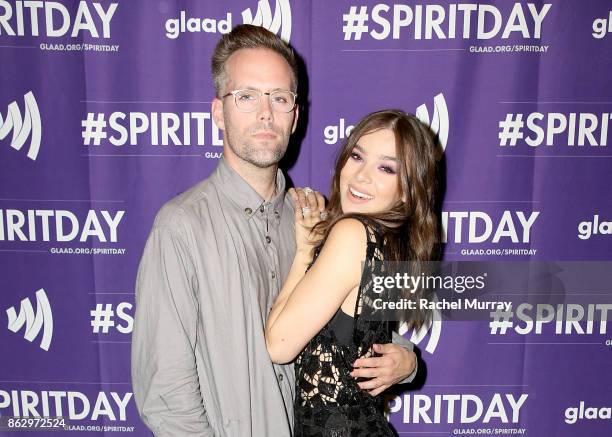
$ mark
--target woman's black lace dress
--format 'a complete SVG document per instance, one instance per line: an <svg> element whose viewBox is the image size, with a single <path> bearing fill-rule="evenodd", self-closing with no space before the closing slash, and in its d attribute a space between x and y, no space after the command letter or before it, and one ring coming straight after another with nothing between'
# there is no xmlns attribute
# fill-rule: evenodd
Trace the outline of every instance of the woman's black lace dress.
<svg viewBox="0 0 612 437"><path fill-rule="evenodd" d="M295 437L308 436L332 437L375 436L395 436L383 414L383 396L373 397L358 387L356 379L350 375L352 364L359 357L372 355L371 347L374 343L385 344L391 342L391 327L388 321L377 321L367 316L373 307L367 303L380 296L372 291L372 276L380 269L383 258L382 242L378 232L364 224L367 234L367 253L356 304L354 319L339 310L335 315L307 345L295 361L296 382L295 417ZM314 264L320 251L318 246L312 259Z"/></svg>

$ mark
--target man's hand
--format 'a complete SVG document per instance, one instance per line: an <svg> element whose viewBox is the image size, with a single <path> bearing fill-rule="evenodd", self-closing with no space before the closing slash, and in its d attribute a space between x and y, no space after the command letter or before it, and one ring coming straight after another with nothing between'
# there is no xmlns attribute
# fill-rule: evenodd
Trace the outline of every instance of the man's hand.
<svg viewBox="0 0 612 437"><path fill-rule="evenodd" d="M377 396L388 388L398 383L410 375L416 367L416 355L413 351L409 351L401 346L389 343L384 345L376 344L373 345L373 350L382 356L377 357L361 358L356 360L353 365L354 369L350 374L356 378L371 378L370 380L361 382L358 384L361 389L366 390L373 396Z"/></svg>

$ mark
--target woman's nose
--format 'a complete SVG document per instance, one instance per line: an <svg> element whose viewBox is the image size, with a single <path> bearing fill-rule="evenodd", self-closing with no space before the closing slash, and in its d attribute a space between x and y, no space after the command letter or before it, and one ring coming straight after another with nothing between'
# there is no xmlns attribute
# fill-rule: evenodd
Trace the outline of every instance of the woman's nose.
<svg viewBox="0 0 612 437"><path fill-rule="evenodd" d="M366 165L362 165L357 172L356 177L357 180L361 182L367 183L371 181L370 174L370 170L368 166Z"/></svg>

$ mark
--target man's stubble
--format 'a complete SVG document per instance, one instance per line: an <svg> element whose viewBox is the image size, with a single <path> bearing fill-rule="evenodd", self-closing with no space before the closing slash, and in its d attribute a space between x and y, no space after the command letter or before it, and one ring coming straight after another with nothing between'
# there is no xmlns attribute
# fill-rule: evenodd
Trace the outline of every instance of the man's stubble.
<svg viewBox="0 0 612 437"><path fill-rule="evenodd" d="M227 143L232 152L239 158L244 161L261 169L265 169L278 164L285 154L287 149L290 133L283 133L282 130L270 123L259 123L250 127L240 135L234 135L235 130L230 121L226 119L226 129L225 134ZM259 142L251 136L261 130L272 131L278 135L277 139ZM275 142L271 147L270 142Z"/></svg>

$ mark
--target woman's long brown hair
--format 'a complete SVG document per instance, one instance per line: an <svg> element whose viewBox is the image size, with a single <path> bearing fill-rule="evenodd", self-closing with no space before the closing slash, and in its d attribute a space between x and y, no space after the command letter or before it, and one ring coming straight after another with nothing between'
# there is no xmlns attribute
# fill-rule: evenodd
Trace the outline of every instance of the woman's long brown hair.
<svg viewBox="0 0 612 437"><path fill-rule="evenodd" d="M323 244L331 229L338 220L358 215L372 225L378 225L383 239L385 261L394 261L409 262L417 272L426 261L434 261L438 236L438 219L435 213L436 190L437 186L436 167L441 152L430 129L413 115L394 109L389 109L371 113L359 122L350 133L337 158L330 193L327 219L317 224L314 231L323 235ZM394 133L398 168L397 172L400 197L406 201L399 200L390 210L374 214L343 214L340 201L340 175L355 146L362 136L383 129L389 129ZM427 312L412 312L407 322L417 328L427 321ZM421 298L427 290L420 290L404 296L411 300Z"/></svg>

